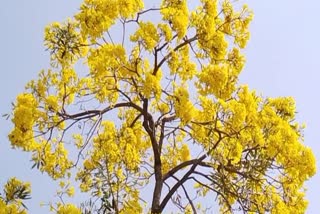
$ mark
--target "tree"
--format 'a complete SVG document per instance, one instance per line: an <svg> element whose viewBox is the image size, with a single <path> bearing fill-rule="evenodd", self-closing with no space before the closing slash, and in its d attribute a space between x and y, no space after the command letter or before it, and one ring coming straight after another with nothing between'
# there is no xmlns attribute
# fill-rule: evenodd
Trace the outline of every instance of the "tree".
<svg viewBox="0 0 320 214"><path fill-rule="evenodd" d="M187 0L164 0L157 6L146 8L141 0L84 0L78 13L63 23L54 23L45 28L45 45L51 54L51 69L40 71L39 78L28 83L25 92L17 96L13 109L13 129L9 135L11 146L32 153L33 167L60 181L59 202L50 204L51 209L59 213L160 213L175 207L186 213L204 212L207 208L203 201L205 197L211 200L212 205L216 199L222 213L241 211L245 213L303 213L307 206L303 184L316 172L315 159L311 150L303 145L303 127L295 121L295 105L293 97L263 98L246 86L238 84L237 80L246 60L241 52L249 38L249 24L253 16L247 6L233 5L230 1L201 0L200 6L194 9L188 8ZM64 202L63 198L74 195L74 185L78 185L90 198L79 206ZM0 206L14 206L1 197ZM14 209L21 209L19 202ZM26 199L30 192L27 188ZM111 37L116 33L118 37Z"/></svg>

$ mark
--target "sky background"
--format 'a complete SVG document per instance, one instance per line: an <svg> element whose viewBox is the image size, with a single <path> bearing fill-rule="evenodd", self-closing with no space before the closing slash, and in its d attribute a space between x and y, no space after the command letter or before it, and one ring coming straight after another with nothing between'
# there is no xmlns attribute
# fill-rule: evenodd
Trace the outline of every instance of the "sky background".
<svg viewBox="0 0 320 214"><path fill-rule="evenodd" d="M255 17L251 25L251 39L245 51L247 63L245 68L240 76L240 83L246 83L251 88L266 97L293 96L297 104L297 120L308 124L305 133L305 144L312 148L318 161L320 158L320 113L319 108L320 76L319 72L320 64L319 54L320 46L320 2L315 0L300 1L296 0L270 0L266 1L248 0L239 2L247 2L250 8L254 9ZM78 10L81 0L68 1L62 0L33 0L29 1L17 0L1 0L0 15L1 24L0 37L1 44L0 55L0 114L9 113L11 108L11 104L15 99L16 95L23 92L25 84L30 80L36 78L39 70L49 68L49 56L43 45L43 30L46 25L54 21L62 21L71 16ZM14 176L32 183L32 199L27 204L31 214L44 213L47 209L39 209L39 201L50 201L53 197L55 187L48 176L31 169L30 155L10 148L7 136L12 127L10 122L0 118L0 187L4 184L10 176ZM309 205L307 213L314 214L319 213L320 207L319 199L320 185L320 177L318 174L307 182Z"/></svg>

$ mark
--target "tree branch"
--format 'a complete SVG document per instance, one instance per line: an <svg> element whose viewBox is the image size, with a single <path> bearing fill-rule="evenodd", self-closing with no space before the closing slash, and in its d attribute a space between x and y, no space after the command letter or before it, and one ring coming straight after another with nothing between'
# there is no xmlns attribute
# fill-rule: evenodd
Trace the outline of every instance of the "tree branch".
<svg viewBox="0 0 320 214"><path fill-rule="evenodd" d="M127 102L123 103L118 103L114 105L111 105L101 110L89 110L75 114L60 113L61 112L56 113L59 114L57 115L65 119L76 119L78 120L90 118L95 116L104 114L114 109L122 107L131 107L142 113L143 111L143 109L139 106L131 102ZM149 116L151 116L150 114Z"/></svg>
<svg viewBox="0 0 320 214"><path fill-rule="evenodd" d="M177 172L183 168L184 168L190 165L196 164L199 160L200 159L204 160L203 159L207 156L205 155L204 155L199 158L186 161L181 163L175 167L173 168L163 176L163 181L167 180L169 178L175 174Z"/></svg>
<svg viewBox="0 0 320 214"><path fill-rule="evenodd" d="M204 155L194 161L192 166L189 170L182 178L182 179L177 182L169 192L163 200L160 205L160 211L164 211L163 210L168 202L172 196L177 190L180 186L184 184L185 181L189 179L189 177L194 171L201 161L203 161L207 156L208 155ZM182 165L181 163L179 168L177 171L182 168L181 165ZM190 165L189 163L188 165Z"/></svg>
<svg viewBox="0 0 320 214"><path fill-rule="evenodd" d="M159 64L154 67L153 75L156 75L157 72L162 65L172 54L172 52L173 52L178 50L188 44L192 42L197 40L198 38L196 34L195 36L191 38L186 40L178 45L173 49L173 51L167 54L159 63Z"/></svg>

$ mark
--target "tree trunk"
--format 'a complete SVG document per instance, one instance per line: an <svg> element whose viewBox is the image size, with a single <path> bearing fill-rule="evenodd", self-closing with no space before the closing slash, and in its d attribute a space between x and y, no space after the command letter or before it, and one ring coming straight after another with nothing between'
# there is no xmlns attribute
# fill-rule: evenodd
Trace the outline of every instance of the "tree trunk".
<svg viewBox="0 0 320 214"><path fill-rule="evenodd" d="M157 214L162 212L160 205L161 195L163 185L162 176L161 161L157 161L155 158L154 165L155 163L154 169L155 167L155 185L153 195L152 205L151 212L153 214Z"/></svg>

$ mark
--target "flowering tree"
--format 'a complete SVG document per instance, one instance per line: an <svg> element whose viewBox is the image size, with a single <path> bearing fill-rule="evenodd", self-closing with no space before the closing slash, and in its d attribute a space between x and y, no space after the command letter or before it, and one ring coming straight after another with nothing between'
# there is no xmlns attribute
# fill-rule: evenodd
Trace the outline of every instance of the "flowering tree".
<svg viewBox="0 0 320 214"><path fill-rule="evenodd" d="M302 126L295 122L295 105L292 97L264 98L259 96L245 85L238 85L237 80L246 60L241 53L249 38L248 26L253 16L247 6L234 5L229 1L201 0L196 8L188 7L187 0L164 0L156 6L145 8L142 0L84 0L78 13L63 23L54 23L45 28L45 44L51 55L51 69L41 71L38 79L29 82L24 93L18 95L13 110L13 129L9 135L12 146L32 154L33 167L47 174L55 180L60 180L60 202L50 204L52 210L58 213L160 213L166 210L179 209L184 212L206 212L208 202L204 203L204 197L211 205L216 203L223 214L238 211L253 213L303 213L307 206L303 185L315 172L315 159L311 150L303 145ZM79 205L64 203L62 198L74 195L74 185L79 185L80 191L88 193L88 201ZM23 211L19 203L11 204L2 197L0 207L12 206Z"/></svg>

